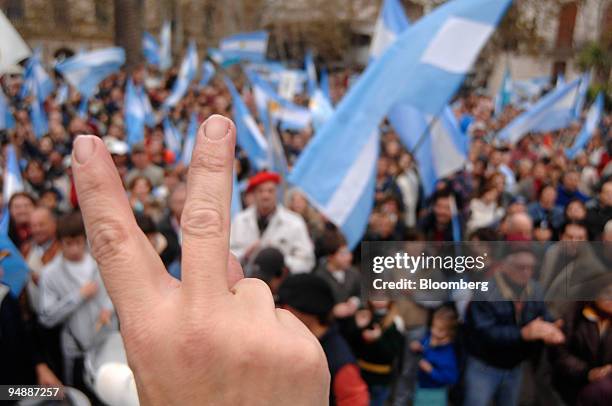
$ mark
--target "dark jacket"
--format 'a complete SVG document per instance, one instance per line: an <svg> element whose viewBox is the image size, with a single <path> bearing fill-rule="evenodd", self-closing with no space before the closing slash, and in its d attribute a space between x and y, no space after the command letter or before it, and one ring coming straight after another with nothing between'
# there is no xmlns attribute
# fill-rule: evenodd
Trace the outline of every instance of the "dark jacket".
<svg viewBox="0 0 612 406"><path fill-rule="evenodd" d="M179 257L181 252L181 248L179 243L178 236L173 227L171 221L170 215L168 214L162 218L157 227L159 232L165 237L167 241L167 245L165 249L161 252L160 256L166 268L174 261Z"/></svg>
<svg viewBox="0 0 612 406"><path fill-rule="evenodd" d="M598 239L602 232L605 225L612 217L612 206L608 206L602 207L599 203L594 207L588 209L586 219L585 219L589 233L590 239Z"/></svg>
<svg viewBox="0 0 612 406"><path fill-rule="evenodd" d="M578 391L588 384L588 373L591 369L612 363L612 333L609 327L601 336L597 324L598 316L591 304L577 303L564 319L563 329L566 339L565 343L552 349L550 353L554 372L553 381L557 389L568 404L575 404Z"/></svg>
<svg viewBox="0 0 612 406"><path fill-rule="evenodd" d="M544 303L542 290L535 282L530 285L528 294L525 301L520 302L520 314L516 314L519 307L515 301L509 300L503 292L504 288L499 286L501 277L491 279L487 292L479 292L480 297L476 297L468 306L465 322L465 340L468 353L485 363L497 368L512 369L539 350L542 345L538 342L529 342L522 340L521 329L532 320L541 317L546 320L552 321Z"/></svg>
<svg viewBox="0 0 612 406"><path fill-rule="evenodd" d="M333 276L332 272L327 270L327 260L322 260L319 266L315 269L314 274L320 277L326 281L333 291L335 302L339 303L347 301L351 297L361 297L361 289L360 276L359 272L351 268L345 271L344 276L344 280L341 282Z"/></svg>

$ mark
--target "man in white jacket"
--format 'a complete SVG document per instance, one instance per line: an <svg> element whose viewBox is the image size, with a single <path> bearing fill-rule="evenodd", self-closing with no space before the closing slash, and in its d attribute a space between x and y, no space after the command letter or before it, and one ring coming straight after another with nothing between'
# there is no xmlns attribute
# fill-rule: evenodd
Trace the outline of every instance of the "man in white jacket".
<svg viewBox="0 0 612 406"><path fill-rule="evenodd" d="M303 273L311 271L315 263L314 248L305 223L302 217L277 203L277 186L280 182L279 174L263 171L252 177L249 181L247 191L253 193L254 199L254 204L236 215L232 221L230 237L230 249L243 264L250 262L259 250L270 246L279 249L284 255L286 265L292 273Z"/></svg>

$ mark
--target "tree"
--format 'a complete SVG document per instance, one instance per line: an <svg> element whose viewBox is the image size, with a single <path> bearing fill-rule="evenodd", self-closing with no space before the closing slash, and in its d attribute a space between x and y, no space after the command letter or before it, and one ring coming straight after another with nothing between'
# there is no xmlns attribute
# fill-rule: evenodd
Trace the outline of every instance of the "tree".
<svg viewBox="0 0 612 406"><path fill-rule="evenodd" d="M115 32L115 44L124 48L126 52L126 66L130 71L142 62L142 41L144 14L144 0L114 0Z"/></svg>

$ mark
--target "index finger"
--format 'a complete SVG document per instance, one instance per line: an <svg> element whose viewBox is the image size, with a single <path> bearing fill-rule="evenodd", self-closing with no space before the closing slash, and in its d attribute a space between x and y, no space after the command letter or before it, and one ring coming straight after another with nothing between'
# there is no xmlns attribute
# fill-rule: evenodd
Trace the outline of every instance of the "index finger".
<svg viewBox="0 0 612 406"><path fill-rule="evenodd" d="M106 288L124 323L127 311L139 315L139 309L147 309L153 299L155 294L161 286L170 286L170 276L166 273L159 257L138 226L127 200L127 196L111 157L101 139L95 136L80 136L75 140L72 161L76 191L92 253L99 265Z"/></svg>

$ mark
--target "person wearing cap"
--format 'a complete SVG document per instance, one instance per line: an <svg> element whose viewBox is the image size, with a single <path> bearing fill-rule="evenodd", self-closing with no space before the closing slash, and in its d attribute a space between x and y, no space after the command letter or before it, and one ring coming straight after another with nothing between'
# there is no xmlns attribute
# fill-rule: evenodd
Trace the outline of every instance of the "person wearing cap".
<svg viewBox="0 0 612 406"><path fill-rule="evenodd" d="M145 176L150 180L154 187L160 186L163 182L164 176L164 172L162 168L151 163L143 144L139 143L132 146L131 155L131 159L133 167L129 172L125 180L126 184L130 184L133 179L139 176Z"/></svg>
<svg viewBox="0 0 612 406"><path fill-rule="evenodd" d="M248 276L263 280L268 285L273 295L277 298L278 290L282 282L288 274L288 270L285 264L283 255L281 251L273 247L267 247L258 252L258 253L247 272Z"/></svg>
<svg viewBox="0 0 612 406"><path fill-rule="evenodd" d="M364 406L369 404L369 395L367 385L361 376L357 362L348 344L340 334L338 327L332 320L332 312L335 302L332 290L324 280L313 274L290 275L282 284L279 289L279 301L281 306L296 316L319 340L326 356L331 377L330 392L330 406Z"/></svg>
<svg viewBox="0 0 612 406"><path fill-rule="evenodd" d="M242 263L248 263L259 249L270 246L278 248L284 255L286 265L292 273L299 273L310 272L315 265L314 247L309 235L307 227L302 217L277 203L277 186L280 182L280 176L273 172L263 171L250 178L246 193L253 193L254 199L254 204L236 215L232 222L230 237L230 249Z"/></svg>

